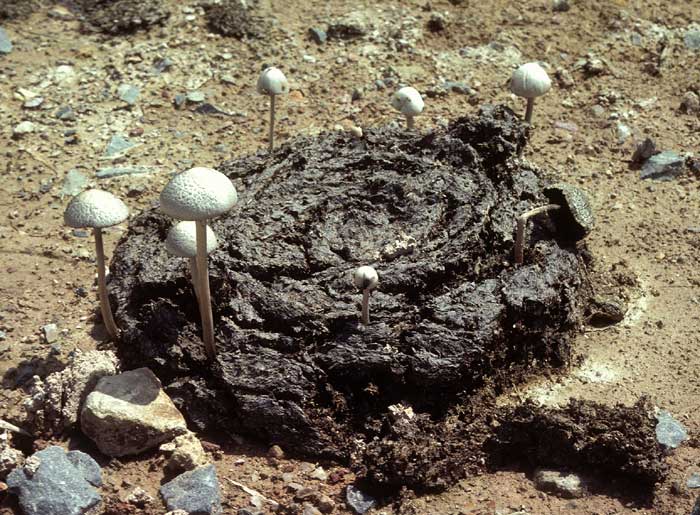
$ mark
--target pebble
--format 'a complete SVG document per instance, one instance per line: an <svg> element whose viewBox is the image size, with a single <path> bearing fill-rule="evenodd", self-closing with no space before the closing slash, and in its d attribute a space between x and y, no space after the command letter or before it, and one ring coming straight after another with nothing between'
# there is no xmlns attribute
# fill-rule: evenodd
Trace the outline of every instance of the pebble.
<svg viewBox="0 0 700 515"><path fill-rule="evenodd" d="M319 467L315 469L309 474L310 477L321 481L325 481L328 479L328 475L326 471L321 467Z"/></svg>
<svg viewBox="0 0 700 515"><path fill-rule="evenodd" d="M535 472L534 481L536 487L541 490L555 494L564 498L579 498L586 495L586 490L582 480L578 475L570 473L566 473L556 470L546 470L542 469Z"/></svg>
<svg viewBox="0 0 700 515"><path fill-rule="evenodd" d="M684 38L684 43L687 48L693 50L700 50L700 29L690 29L685 33Z"/></svg>
<svg viewBox="0 0 700 515"><path fill-rule="evenodd" d="M664 180L665 181L674 179L683 173L684 169L685 161L684 157L673 151L665 151L652 156L644 162L640 172L640 179Z"/></svg>
<svg viewBox="0 0 700 515"><path fill-rule="evenodd" d="M700 473L696 472L695 472L688 478L687 483L687 487L691 489L700 488Z"/></svg>
<svg viewBox="0 0 700 515"><path fill-rule="evenodd" d="M5 340L7 337L7 333L4 331L0 330L0 341Z"/></svg>
<svg viewBox="0 0 700 515"><path fill-rule="evenodd" d="M352 485L349 485L346 490L346 502L355 513L359 515L363 515L376 505L376 500L371 496L362 492L362 491Z"/></svg>
<svg viewBox="0 0 700 515"><path fill-rule="evenodd" d="M649 158L656 153L656 145L654 141L650 138L646 138L643 142L639 143L636 147L632 157L632 163L641 163L645 161Z"/></svg>
<svg viewBox="0 0 700 515"><path fill-rule="evenodd" d="M58 326L54 323L43 325L42 330L44 337L45 342L49 344L54 343L58 339L59 335Z"/></svg>
<svg viewBox="0 0 700 515"><path fill-rule="evenodd" d="M199 91L191 91L193 92L188 92L185 97L186 101L192 103L196 103L203 102L205 98L205 96L203 92Z"/></svg>
<svg viewBox="0 0 700 515"><path fill-rule="evenodd" d="M683 96L680 107L682 111L689 114L692 113L700 112L700 96L692 91L687 91Z"/></svg>
<svg viewBox="0 0 700 515"><path fill-rule="evenodd" d="M38 107L44 102L44 98L39 96L32 98L24 102L23 107L30 109L32 109Z"/></svg>
<svg viewBox="0 0 700 515"><path fill-rule="evenodd" d="M13 45L8 36L5 30L0 26L0 54L9 54L13 49Z"/></svg>
<svg viewBox="0 0 700 515"><path fill-rule="evenodd" d="M153 67L153 71L158 74L164 72L168 70L173 66L174 62L168 57L164 57L155 61Z"/></svg>
<svg viewBox="0 0 700 515"><path fill-rule="evenodd" d="M552 7L553 11L558 12L566 12L570 10L570 5L568 0L553 0L552 5Z"/></svg>
<svg viewBox="0 0 700 515"><path fill-rule="evenodd" d="M314 56L306 54L304 55L303 55L302 59L306 62L312 63L312 64L317 62L317 60Z"/></svg>
<svg viewBox="0 0 700 515"><path fill-rule="evenodd" d="M127 84L123 84L118 87L117 94L120 100L124 102L129 105L135 105L136 101L137 101L140 94L140 89L135 86Z"/></svg>
<svg viewBox="0 0 700 515"><path fill-rule="evenodd" d="M622 123L618 123L616 132L617 132L618 143L623 144L631 136L632 132L629 126Z"/></svg>
<svg viewBox="0 0 700 515"><path fill-rule="evenodd" d="M268 452L268 456L272 458L279 459L280 459L284 458L285 454L282 448L278 445L274 445L269 448Z"/></svg>
<svg viewBox="0 0 700 515"><path fill-rule="evenodd" d="M221 500L219 486L214 465L207 465L182 474L161 487L160 492L169 510L181 509L189 513L203 514L216 514L221 513Z"/></svg>
<svg viewBox="0 0 700 515"><path fill-rule="evenodd" d="M442 87L447 91L448 91L465 95L471 95L475 94L475 91L465 83L461 82L447 81L442 84Z"/></svg>
<svg viewBox="0 0 700 515"><path fill-rule="evenodd" d="M13 137L21 137L27 134L33 133L36 127L35 124L29 121L23 121L13 128Z"/></svg>
<svg viewBox="0 0 700 515"><path fill-rule="evenodd" d="M655 429L657 440L660 444L671 449L675 449L684 441L688 439L688 435L686 430L667 410L659 409L656 416L658 422Z"/></svg>
<svg viewBox="0 0 700 515"><path fill-rule="evenodd" d="M126 502L135 506L139 508L143 508L154 501L153 497L151 496L140 487L136 487L129 495L126 499Z"/></svg>
<svg viewBox="0 0 700 515"><path fill-rule="evenodd" d="M68 121L75 120L76 116L74 110L69 106L63 106L58 109L55 114L56 118L64 121Z"/></svg>
<svg viewBox="0 0 700 515"><path fill-rule="evenodd" d="M308 504L304 504L304 511L303 509L302 515L321 515L321 513L317 508L312 505Z"/></svg>
<svg viewBox="0 0 700 515"><path fill-rule="evenodd" d="M326 43L327 39L327 35L325 31L319 28L314 27L309 29L309 36L314 42L318 44L322 44Z"/></svg>
<svg viewBox="0 0 700 515"><path fill-rule="evenodd" d="M69 65L60 65L54 70L53 74L53 78L56 83L60 85L70 85L75 81L76 77L76 73L74 67Z"/></svg>
<svg viewBox="0 0 700 515"><path fill-rule="evenodd" d="M63 196L74 196L81 192L86 186L88 182L88 178L83 174L77 170L71 168L67 173L63 181L63 185L60 194Z"/></svg>
<svg viewBox="0 0 700 515"><path fill-rule="evenodd" d="M136 145L125 137L120 135L114 135L111 139L106 148L104 155L106 157L114 157L124 153Z"/></svg>
<svg viewBox="0 0 700 515"><path fill-rule="evenodd" d="M590 110L592 115L598 118L601 118L605 116L605 110L603 106L596 104L592 106Z"/></svg>
<svg viewBox="0 0 700 515"><path fill-rule="evenodd" d="M133 175L137 174L150 173L152 169L142 166L135 166L133 167L114 167L102 168L96 171L95 176L100 179L117 177L127 175Z"/></svg>

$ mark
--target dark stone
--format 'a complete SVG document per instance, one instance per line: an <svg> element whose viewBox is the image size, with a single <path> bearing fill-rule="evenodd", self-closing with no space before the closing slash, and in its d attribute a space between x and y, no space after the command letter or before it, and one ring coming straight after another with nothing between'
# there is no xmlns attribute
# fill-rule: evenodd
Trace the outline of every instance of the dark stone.
<svg viewBox="0 0 700 515"><path fill-rule="evenodd" d="M258 38L262 34L265 27L265 21L256 16L253 16L250 11L243 6L239 0L224 0L219 4L209 4L205 5L208 26L211 31L222 35L239 39L248 38Z"/></svg>
<svg viewBox="0 0 700 515"><path fill-rule="evenodd" d="M430 32L437 33L442 32L446 30L447 25L445 17L442 15L437 13L433 13L427 23L427 26Z"/></svg>
<svg viewBox="0 0 700 515"><path fill-rule="evenodd" d="M632 164L641 164L659 151L656 150L656 145L653 139L647 137L643 142L639 143L636 147L632 157Z"/></svg>
<svg viewBox="0 0 700 515"><path fill-rule="evenodd" d="M102 486L101 469L97 462L92 457L87 454L77 450L67 452L66 454L67 458L82 475L86 480L94 486L98 487Z"/></svg>
<svg viewBox="0 0 700 515"><path fill-rule="evenodd" d="M261 152L217 167L234 181L241 199L231 212L212 222L223 245L210 256L210 277L219 353L216 362L208 365L200 338L200 318L183 260L170 256L162 244L173 221L153 209L135 218L112 258L110 288L123 336L118 346L126 367L147 366L154 370L197 429L221 427L247 433L296 453L349 460L358 439L370 444L357 461L365 476L390 485L443 486L466 472L461 462L474 463L473 439L464 436L472 421L465 413L486 414L495 407L474 399L486 382L496 386L514 383L532 372L568 364L570 357L570 341L582 316L582 274L575 245L557 237L557 229L536 219L532 224L531 253L538 258L516 269L507 264L512 257L515 215L546 202L540 172L516 159L526 140L527 129L508 108L487 106L477 116L458 119L445 128L423 133L396 128L368 128L360 141L340 131L292 140L271 153ZM372 263L379 271L380 283L371 298L371 325L358 326L359 294L350 282L353 268ZM401 402L412 406L419 422L407 425L388 419L388 406ZM453 418L464 417L457 431Z"/></svg>
<svg viewBox="0 0 700 515"><path fill-rule="evenodd" d="M88 456L80 457L81 466L77 469L61 447L53 446L38 452L34 455L40 463L37 469L32 473L26 466L15 469L8 477L7 481L10 491L18 495L20 505L25 515L45 515L50 514L73 515L82 515L102 501L100 496L83 475L83 471L89 469L88 476L94 480L94 467L100 468L93 460L93 464L87 466L87 461L92 459Z"/></svg>
<svg viewBox="0 0 700 515"><path fill-rule="evenodd" d="M476 92L466 84L462 82L445 81L442 86L445 90L461 94L468 95L472 95Z"/></svg>
<svg viewBox="0 0 700 515"><path fill-rule="evenodd" d="M76 0L76 5L85 12L86 28L112 35L128 34L144 29L148 29L154 26L163 25L170 15L169 11L164 5L163 0Z"/></svg>
<svg viewBox="0 0 700 515"><path fill-rule="evenodd" d="M679 176L684 172L685 164L685 158L673 151L665 151L650 157L643 165L640 172L640 179L667 180L671 180Z"/></svg>
<svg viewBox="0 0 700 515"><path fill-rule="evenodd" d="M346 489L346 502L356 514L363 515L376 505L376 500L371 496L364 493L359 489L350 484Z"/></svg>
<svg viewBox="0 0 700 515"><path fill-rule="evenodd" d="M545 188L544 193L551 203L559 205L560 209L550 212L550 217L554 219L560 234L564 237L575 241L584 238L593 228L595 220L594 215L587 196L581 189L566 183L556 183Z"/></svg>
<svg viewBox="0 0 700 515"><path fill-rule="evenodd" d="M315 43L320 44L324 44L327 40L327 35L325 31L319 28L314 27L309 29L309 36Z"/></svg>
<svg viewBox="0 0 700 515"><path fill-rule="evenodd" d="M58 109L55 114L56 118L61 120L68 121L75 120L76 116L74 110L69 106L63 106Z"/></svg>
<svg viewBox="0 0 700 515"><path fill-rule="evenodd" d="M210 464L184 473L162 486L160 492L169 511L180 509L185 511L190 515L214 515L222 513L219 485L214 466Z"/></svg>

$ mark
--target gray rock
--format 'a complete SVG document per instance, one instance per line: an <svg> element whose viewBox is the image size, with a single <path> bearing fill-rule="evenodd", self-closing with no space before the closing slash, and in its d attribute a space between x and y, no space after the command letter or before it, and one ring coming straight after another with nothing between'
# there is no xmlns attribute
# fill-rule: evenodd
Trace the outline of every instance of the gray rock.
<svg viewBox="0 0 700 515"><path fill-rule="evenodd" d="M152 169L147 167L141 166L134 166L132 167L109 167L100 169L95 172L95 176L100 179L117 177L127 175L134 175L138 174L149 173L153 171Z"/></svg>
<svg viewBox="0 0 700 515"><path fill-rule="evenodd" d="M552 493L564 498L580 498L587 494L585 486L583 482L579 476L575 474L570 474L555 470L548 470L542 469L535 472L534 481L536 487L541 490Z"/></svg>
<svg viewBox="0 0 700 515"><path fill-rule="evenodd" d="M174 104L176 108L178 108L182 107L185 103L188 97L184 94L177 94L174 98Z"/></svg>
<svg viewBox="0 0 700 515"><path fill-rule="evenodd" d="M639 143L636 147L632 157L632 162L637 164L642 163L648 159L652 156L657 153L655 141L650 138L646 138L643 142Z"/></svg>
<svg viewBox="0 0 700 515"><path fill-rule="evenodd" d="M186 432L186 424L182 415L162 389L159 379L148 368L140 368L114 376L101 378L92 393L88 395L81 413L81 427L84 433L96 443L101 452L109 456L134 455L155 447L166 441Z"/></svg>
<svg viewBox="0 0 700 515"><path fill-rule="evenodd" d="M376 500L371 496L362 492L362 491L350 484L346 489L346 502L355 513L359 515L363 515L376 505Z"/></svg>
<svg viewBox="0 0 700 515"><path fill-rule="evenodd" d="M111 139L105 151L104 157L115 157L125 153L136 145L127 138L123 136L119 135L114 135Z"/></svg>
<svg viewBox="0 0 700 515"><path fill-rule="evenodd" d="M319 28L314 27L309 29L309 35L314 42L318 44L324 44L327 40L327 35L325 31Z"/></svg>
<svg viewBox="0 0 700 515"><path fill-rule="evenodd" d="M328 37L332 39L341 39L350 40L363 37L369 33L374 28L371 19L368 14L360 11L355 11L334 20L329 24L327 32Z"/></svg>
<svg viewBox="0 0 700 515"><path fill-rule="evenodd" d="M24 102L23 107L29 109L33 109L38 107L41 106L44 101L44 97L38 96L33 98L29 99Z"/></svg>
<svg viewBox="0 0 700 515"><path fill-rule="evenodd" d="M31 133L35 132L35 124L29 121L23 121L14 127L13 132L13 137L18 138Z"/></svg>
<svg viewBox="0 0 700 515"><path fill-rule="evenodd" d="M447 81L442 84L443 88L448 91L466 95L471 95L475 94L474 90L466 84L462 82Z"/></svg>
<svg viewBox="0 0 700 515"><path fill-rule="evenodd" d="M618 122L617 127L617 133L618 143L622 144L631 136L632 132L629 126Z"/></svg>
<svg viewBox="0 0 700 515"><path fill-rule="evenodd" d="M659 409L656 415L657 420L657 424L655 429L657 440L663 446L673 449L677 448L682 442L688 439L688 435L686 430L667 410Z"/></svg>
<svg viewBox="0 0 700 515"><path fill-rule="evenodd" d="M222 512L219 486L214 465L208 465L182 474L160 488L160 492L169 510L181 509L192 515L203 515L218 514Z"/></svg>
<svg viewBox="0 0 700 515"><path fill-rule="evenodd" d="M66 456L73 465L89 483L96 487L101 487L102 485L101 469L97 462L89 455L83 452L76 450L66 452Z"/></svg>
<svg viewBox="0 0 700 515"><path fill-rule="evenodd" d="M558 12L566 12L570 10L570 5L568 0L553 0L552 5L552 7L553 11Z"/></svg>
<svg viewBox="0 0 700 515"><path fill-rule="evenodd" d="M54 323L43 325L42 330L45 342L49 344L54 343L58 339L59 335L58 326Z"/></svg>
<svg viewBox="0 0 700 515"><path fill-rule="evenodd" d="M135 86L127 84L123 84L118 87L117 94L120 100L121 100L129 105L134 105L137 101L140 94L140 89Z"/></svg>
<svg viewBox="0 0 700 515"><path fill-rule="evenodd" d="M73 196L78 194L86 187L88 180L86 176L80 172L74 169L68 171L63 181L63 185L60 194L63 196Z"/></svg>
<svg viewBox="0 0 700 515"><path fill-rule="evenodd" d="M22 468L15 469L8 477L7 483L11 492L19 496L19 503L25 515L82 515L101 502L101 496L76 467L69 460L64 450L56 446L52 446L36 453L27 461L33 463Z"/></svg>
<svg viewBox="0 0 700 515"><path fill-rule="evenodd" d="M55 114L56 118L64 121L68 121L75 120L76 116L71 106L62 106L57 110Z"/></svg>
<svg viewBox="0 0 700 515"><path fill-rule="evenodd" d="M205 94L203 92L199 91L193 91L186 94L186 101L192 103L198 103L203 102L205 98Z"/></svg>
<svg viewBox="0 0 700 515"><path fill-rule="evenodd" d="M691 513L691 515L700 515L700 495L696 500L695 504Z"/></svg>
<svg viewBox="0 0 700 515"><path fill-rule="evenodd" d="M685 33L684 38L684 43L686 47L691 50L700 50L700 29L690 29Z"/></svg>
<svg viewBox="0 0 700 515"><path fill-rule="evenodd" d="M640 172L640 178L645 179L662 180L667 181L677 177L684 172L685 158L673 151L664 151L649 158L643 165Z"/></svg>
<svg viewBox="0 0 700 515"><path fill-rule="evenodd" d="M4 331L0 330L0 341L5 340L7 337L7 333Z"/></svg>
<svg viewBox="0 0 700 515"><path fill-rule="evenodd" d="M9 54L13 49L13 45L8 36L5 30L0 26L0 54Z"/></svg>
<svg viewBox="0 0 700 515"><path fill-rule="evenodd" d="M687 91L683 96L680 106L681 111L689 114L694 113L700 112L700 96L692 91Z"/></svg>
<svg viewBox="0 0 700 515"><path fill-rule="evenodd" d="M694 473L688 478L687 483L687 487L691 489L700 488L700 473L695 472L697 473Z"/></svg>
<svg viewBox="0 0 700 515"><path fill-rule="evenodd" d="M158 74L162 73L168 70L173 66L174 62L168 57L164 57L155 61L153 67L153 71Z"/></svg>

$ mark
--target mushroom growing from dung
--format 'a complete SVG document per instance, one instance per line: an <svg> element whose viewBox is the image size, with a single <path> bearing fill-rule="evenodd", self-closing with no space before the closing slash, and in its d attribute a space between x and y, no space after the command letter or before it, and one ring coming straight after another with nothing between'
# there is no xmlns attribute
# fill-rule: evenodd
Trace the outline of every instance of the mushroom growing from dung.
<svg viewBox="0 0 700 515"><path fill-rule="evenodd" d="M355 270L353 278L356 287L362 290L363 294L362 305L362 322L365 326L369 324L369 300L370 292L377 286L379 279L376 270L370 266L361 266Z"/></svg>
<svg viewBox="0 0 700 515"><path fill-rule="evenodd" d="M118 328L114 320L106 287L106 273L102 229L116 225L126 220L129 214L127 206L117 197L106 191L95 189L91 189L82 192L73 198L68 205L64 213L64 221L67 226L75 228L92 228L95 240L98 277L98 287L102 317L108 334L113 339L117 339L119 334Z"/></svg>
<svg viewBox="0 0 700 515"><path fill-rule="evenodd" d="M414 128L414 117L422 112L424 107L424 102L419 92L414 88L409 86L399 89L393 96L391 102L392 107L401 112L407 118L407 128L411 129Z"/></svg>
<svg viewBox="0 0 700 515"><path fill-rule="evenodd" d="M576 241L582 239L592 230L594 223L594 215L586 194L580 189L566 183L556 183L544 189L544 194L551 203L534 208L518 216L516 226L516 237L514 253L516 265L522 264L524 260L525 232L528 219L534 216L544 213L552 213L558 231L568 239Z"/></svg>
<svg viewBox="0 0 700 515"><path fill-rule="evenodd" d="M209 285L207 249L207 220L218 216L230 210L237 203L237 193L235 187L227 176L213 169L202 167L195 167L174 176L160 194L160 209L166 214L178 220L195 221L196 243L197 249L196 254L197 282L196 291L199 297L199 303L203 332L203 340L207 356L212 360L216 355L211 298Z"/></svg>
<svg viewBox="0 0 700 515"><path fill-rule="evenodd" d="M269 135L269 151L271 152L274 147L274 134L275 112L275 96L288 93L289 89L289 84L283 72L275 67L269 67L263 70L257 81L257 89L258 93L270 96L270 112Z"/></svg>
<svg viewBox="0 0 700 515"><path fill-rule="evenodd" d="M166 250L171 254L179 257L188 258L189 262L192 281L196 297L199 301L199 285L196 259L197 251L196 228L196 223L192 221L181 221L173 226L169 231L165 243ZM206 227L206 251L208 255L217 248L218 242L215 234L208 224Z"/></svg>
<svg viewBox="0 0 700 515"><path fill-rule="evenodd" d="M525 116L525 121L531 124L534 102L535 98L543 95L548 92L551 87L551 80L545 70L537 62L530 62L522 65L513 72L510 83L510 89L516 95L527 99L527 104Z"/></svg>

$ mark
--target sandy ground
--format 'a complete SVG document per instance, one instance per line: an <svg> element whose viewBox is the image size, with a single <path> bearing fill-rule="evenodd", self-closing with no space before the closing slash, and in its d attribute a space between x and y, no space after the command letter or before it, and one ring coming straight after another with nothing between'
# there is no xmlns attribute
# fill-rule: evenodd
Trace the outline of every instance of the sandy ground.
<svg viewBox="0 0 700 515"><path fill-rule="evenodd" d="M263 38L245 41L210 34L197 1L165 1L172 14L165 26L127 36L110 37L80 33L80 22L66 10L47 5L27 19L3 22L15 50L0 58L0 114L4 122L0 137L0 270L0 371L5 387L0 396L0 416L16 419L23 391L13 387L33 373L45 373L72 349L107 348L103 327L98 324L92 239L63 227L62 213L69 197L61 194L67 171L78 170L91 184L123 197L134 213L151 206L172 173L199 164L211 166L265 146L267 101L255 93L254 82L263 63L282 65L292 84L292 93L280 102L279 140L357 125L362 127L400 121L387 102L399 81L423 91L440 91L443 80L463 82L473 90L471 96L453 92L426 99L426 109L416 125L425 130L458 115L475 112L481 103L506 103L519 111L525 108L505 87L515 65L532 60L548 62L551 76L560 69L553 91L536 102L534 138L524 157L553 174L588 190L597 213L597 227L587 240L600 280L595 287L628 303L625 321L607 328L584 327L576 343L583 363L560 376L537 380L503 396L503 403L529 397L555 405L571 397L630 404L643 394L674 414L694 436L700 433L700 335L698 325L700 298L700 201L697 171L668 182L642 181L629 164L636 142L651 136L660 149L698 156L700 117L679 110L684 93L700 86L697 68L700 52L689 49L683 38L693 20L700 20L700 4L653 1L572 1L568 12L555 12L548 1L505 2L422 2L261 1L254 9L265 25ZM669 457L672 477L658 488L653 504L640 506L619 498L595 495L572 501L537 492L525 471L501 471L466 480L441 494L421 496L409 503L418 514L689 514L695 497L685 486L686 477L700 469L700 448L686 444ZM342 487L353 478L347 474L336 484L307 477L312 465L292 460L269 461L261 445L239 440L224 443L216 461L228 514L248 505L249 497L225 478L243 483L275 499L290 499L289 479L328 494L337 504L334 513L349 513L342 502ZM104 460L105 496L122 500L138 484L156 498L163 474L156 454L122 462ZM376 35L347 42L313 43L306 33L311 26L325 28L331 18L353 11L367 15L376 26ZM174 97L192 91L204 92L205 100L232 116L195 114L196 103L175 109ZM104 158L105 147L115 133L138 144L117 160ZM95 178L96 169L145 165L146 173L106 179ZM120 84L138 85L141 94L133 107L117 98ZM42 326L55 322L61 332L53 350L43 337ZM106 233L107 255L126 228L118 227ZM33 122L34 132L13 138L13 128L23 121ZM437 14L445 19L445 30L431 33L427 22ZM167 57L174 63L166 72L154 73L154 62ZM56 111L70 104L76 119L58 120ZM374 81L394 77L394 85L378 90ZM44 97L39 107L22 107L33 96ZM71 442L97 455L88 442L78 439ZM631 135L621 142L619 123L629 128ZM344 471L339 464L323 463L325 471ZM6 499L2 513L14 513L13 501ZM147 513L165 512L157 500ZM375 513L397 513L388 505Z"/></svg>

